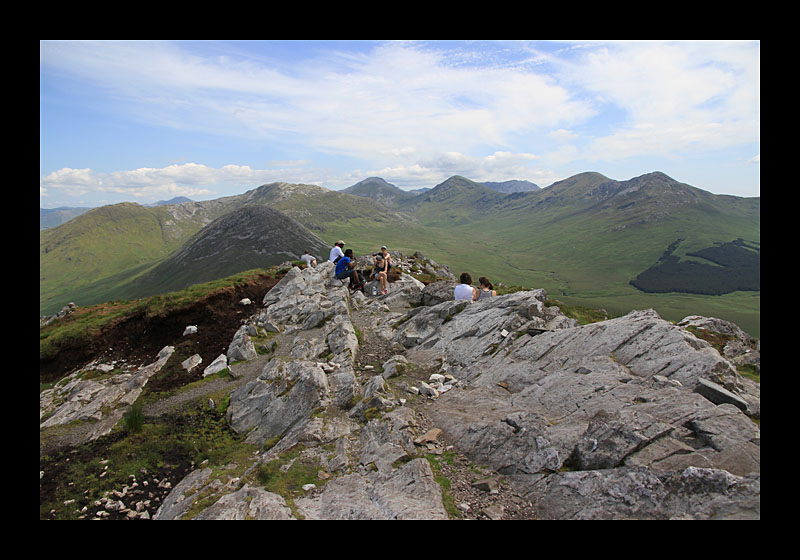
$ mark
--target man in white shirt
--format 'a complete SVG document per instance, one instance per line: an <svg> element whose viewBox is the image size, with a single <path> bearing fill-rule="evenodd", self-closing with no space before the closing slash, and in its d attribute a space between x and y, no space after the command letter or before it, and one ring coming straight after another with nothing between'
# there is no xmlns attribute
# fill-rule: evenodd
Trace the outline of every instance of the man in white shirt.
<svg viewBox="0 0 800 560"><path fill-rule="evenodd" d="M332 262L336 262L337 258L343 257L344 255L342 248L345 244L343 240L338 240L330 252L329 261Z"/></svg>

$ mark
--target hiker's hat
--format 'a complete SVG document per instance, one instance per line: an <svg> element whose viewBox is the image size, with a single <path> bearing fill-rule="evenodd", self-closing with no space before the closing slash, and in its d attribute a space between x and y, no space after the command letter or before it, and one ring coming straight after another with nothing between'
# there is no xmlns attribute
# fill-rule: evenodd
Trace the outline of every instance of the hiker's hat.
<svg viewBox="0 0 800 560"><path fill-rule="evenodd" d="M336 245L345 245L345 242L342 240L338 240L340 241L337 241Z"/></svg>
<svg viewBox="0 0 800 560"><path fill-rule="evenodd" d="M386 249L388 248L384 245L380 247L382 248L380 249Z"/></svg>

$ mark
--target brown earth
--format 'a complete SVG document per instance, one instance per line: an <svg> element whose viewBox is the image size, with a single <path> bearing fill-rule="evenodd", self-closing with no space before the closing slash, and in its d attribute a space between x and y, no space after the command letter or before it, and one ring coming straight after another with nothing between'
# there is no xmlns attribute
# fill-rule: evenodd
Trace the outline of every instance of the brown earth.
<svg viewBox="0 0 800 560"><path fill-rule="evenodd" d="M191 337L204 363L210 363L221 353L225 353L230 342L236 331L252 312L253 307L238 304L244 297L259 305L264 296L280 279L264 275L250 283L224 288L196 301L184 308L171 311L165 315L147 316L143 313L129 316L106 327L88 343L62 350L54 359L40 362L40 383L52 383L94 359L108 364L114 361L140 366L153 362L161 349L168 345L179 345L182 341L184 328L189 325L198 326L198 332Z"/></svg>

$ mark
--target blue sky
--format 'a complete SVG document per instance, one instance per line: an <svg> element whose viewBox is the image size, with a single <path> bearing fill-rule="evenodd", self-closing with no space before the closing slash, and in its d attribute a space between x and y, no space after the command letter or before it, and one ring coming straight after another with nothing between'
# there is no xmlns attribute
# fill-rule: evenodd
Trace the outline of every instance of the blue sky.
<svg viewBox="0 0 800 560"><path fill-rule="evenodd" d="M126 201L145 203L181 196L204 200L239 194L263 184L277 181L316 184L336 191L376 175L404 189L432 187L457 173L476 181L530 180L541 187L584 171L595 171L620 181L654 171L717 194L760 197L760 41L599 42L595 41L132 41L40 41L40 207L95 206Z"/></svg>

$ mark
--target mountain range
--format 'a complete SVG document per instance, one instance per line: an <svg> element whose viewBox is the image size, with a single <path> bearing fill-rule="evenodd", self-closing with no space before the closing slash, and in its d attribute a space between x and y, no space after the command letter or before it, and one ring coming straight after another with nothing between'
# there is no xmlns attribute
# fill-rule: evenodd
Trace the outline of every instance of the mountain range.
<svg viewBox="0 0 800 560"><path fill-rule="evenodd" d="M542 189L532 185L481 183L456 175L424 192L407 192L375 176L338 192L311 185L272 182L239 195L208 201L145 207L129 202L92 209L60 226L40 231L40 313L52 313L71 300L80 305L157 293L174 285L165 278L192 280L204 269L211 275L229 275L254 266L267 266L266 254L290 261L304 247L324 259L331 244L341 237L357 255L376 251L383 244L391 250L418 251L450 266L456 274L468 270L474 278L485 275L495 282L545 288L564 302L604 308L613 313L652 307L668 319L678 320L687 315L702 314L729 319L757 337L760 327L760 199L716 195L655 172L620 182L591 171L574 176ZM691 283L695 277L707 282L736 273L745 275L747 281L715 292ZM271 246L265 241L276 229L264 222L286 229L286 239L296 238L300 243L290 248ZM233 212L265 206L279 213L241 213L222 220ZM671 285L670 274L691 281ZM244 257L252 253L265 257L258 262ZM649 285L636 279L657 279ZM502 192L510 187L528 191Z"/></svg>

